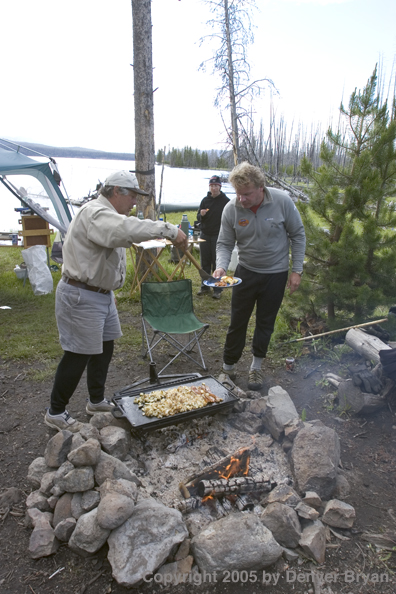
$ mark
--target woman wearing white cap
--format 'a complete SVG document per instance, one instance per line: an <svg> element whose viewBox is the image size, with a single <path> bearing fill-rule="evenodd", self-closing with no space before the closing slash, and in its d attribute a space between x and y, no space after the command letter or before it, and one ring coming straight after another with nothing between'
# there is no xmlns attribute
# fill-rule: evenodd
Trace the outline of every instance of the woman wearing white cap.
<svg viewBox="0 0 396 594"><path fill-rule="evenodd" d="M61 344L64 353L57 370L49 406L43 419L47 425L59 431L66 429L74 432L80 430L81 424L70 416L66 408L86 367L89 399L85 411L91 415L112 410L113 404L104 398L105 384L108 368L113 354L114 340L122 335L113 292L124 284L126 272L126 249L133 244L160 237L169 238L177 248L186 250L188 244L186 235L177 226L159 221L143 220L126 216L137 203L137 194L149 195L140 189L136 176L127 171L120 171L110 175L102 186L99 197L83 206L70 224L63 247L62 278L57 287L55 310Z"/></svg>

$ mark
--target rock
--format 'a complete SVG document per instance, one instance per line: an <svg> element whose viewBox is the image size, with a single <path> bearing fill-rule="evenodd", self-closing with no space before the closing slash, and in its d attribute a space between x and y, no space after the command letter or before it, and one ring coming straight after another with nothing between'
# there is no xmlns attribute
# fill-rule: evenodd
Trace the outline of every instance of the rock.
<svg viewBox="0 0 396 594"><path fill-rule="evenodd" d="M187 517L185 521L189 534L191 538L197 535L202 530L210 524L210 520L198 511L196 512L190 513Z"/></svg>
<svg viewBox="0 0 396 594"><path fill-rule="evenodd" d="M42 517L38 520L34 529L30 537L28 550L31 558L36 559L48 556L54 554L58 550L59 542L56 537L54 530L46 519Z"/></svg>
<svg viewBox="0 0 396 594"><path fill-rule="evenodd" d="M382 408L388 404L385 398L379 394L366 393L361 391L359 387L354 385L351 381L342 381L338 387L339 407L344 410L350 410L356 414L365 414L374 412Z"/></svg>
<svg viewBox="0 0 396 594"><path fill-rule="evenodd" d="M276 541L281 545L285 547L295 548L298 546L301 535L301 526L296 511L287 505L277 502L268 505L265 509L260 518L263 523L272 533Z"/></svg>
<svg viewBox="0 0 396 594"><path fill-rule="evenodd" d="M347 529L352 527L356 516L354 507L344 502L334 499L327 502L322 518L322 521L330 526L334 527Z"/></svg>
<svg viewBox="0 0 396 594"><path fill-rule="evenodd" d="M134 507L134 501L130 498L122 494L115 492L110 492L102 498L98 506L98 510L97 521L102 528L112 530L122 525L132 514Z"/></svg>
<svg viewBox="0 0 396 594"><path fill-rule="evenodd" d="M57 480L57 484L62 491L66 492L73 493L85 491L92 489L94 486L94 472L92 467L88 466L86 467L73 468L65 475Z"/></svg>
<svg viewBox="0 0 396 594"><path fill-rule="evenodd" d="M319 515L319 512L312 507L308 505L307 506L304 502L300 502L295 508L295 510L300 517L305 519L312 520L312 521L318 519Z"/></svg>
<svg viewBox="0 0 396 594"><path fill-rule="evenodd" d="M324 562L325 558L326 539L325 532L325 528L319 520L317 520L303 529L299 544L307 555L312 558L320 564Z"/></svg>
<svg viewBox="0 0 396 594"><path fill-rule="evenodd" d="M82 493L81 503L81 507L84 513L88 512L97 507L100 501L100 493L95 490L90 490Z"/></svg>
<svg viewBox="0 0 396 594"><path fill-rule="evenodd" d="M33 488L38 489L40 486L43 475L48 472L49 472L55 469L48 466L47 465L44 457L38 457L29 465L27 479Z"/></svg>
<svg viewBox="0 0 396 594"><path fill-rule="evenodd" d="M297 434L294 440L290 456L291 467L295 477L298 489L302 493L312 490L316 492L322 499L327 499L331 497L336 485L336 478L340 457L340 444L338 436L334 430L320 423L316 424L306 424Z"/></svg>
<svg viewBox="0 0 396 594"><path fill-rule="evenodd" d="M46 511L52 511L48 503L47 498L44 494L39 491L34 491L26 498L26 505L27 509L36 508L41 511L45 512Z"/></svg>
<svg viewBox="0 0 396 594"><path fill-rule="evenodd" d="M99 442L99 434L100 436L99 430L97 427L90 423L91 424L84 424L83 428L79 431L81 436L84 440L95 439Z"/></svg>
<svg viewBox="0 0 396 594"><path fill-rule="evenodd" d="M235 402L231 412L236 413L241 413L246 411L248 404L250 401L246 399L240 399L236 401Z"/></svg>
<svg viewBox="0 0 396 594"><path fill-rule="evenodd" d="M130 433L120 427L112 426L111 425L105 427L100 430L100 435L99 439L104 451L110 455L121 460L125 458L129 451L131 443L131 437Z"/></svg>
<svg viewBox="0 0 396 594"><path fill-rule="evenodd" d="M91 425L99 430L99 431L106 426L111 425L113 422L114 418L111 412L104 412L102 413L96 413L91 417L90 421L90 425Z"/></svg>
<svg viewBox="0 0 396 594"><path fill-rule="evenodd" d="M73 496L71 493L64 493L59 499L55 507L54 514L53 525L56 529L57 524L68 518L72 516L71 508L71 504Z"/></svg>
<svg viewBox="0 0 396 594"><path fill-rule="evenodd" d="M70 451L72 451L76 449L85 443L85 440L81 434L81 432L79 432L73 434L72 443ZM84 427L88 426L86 424L82 426Z"/></svg>
<svg viewBox="0 0 396 594"><path fill-rule="evenodd" d="M42 512L36 508L31 508L26 510L25 525L27 528L31 528L36 527L37 524L42 524L43 520L53 526L53 514L49 512Z"/></svg>
<svg viewBox="0 0 396 594"><path fill-rule="evenodd" d="M318 494L316 492L312 491L307 491L305 494L304 498L302 500L305 504L316 509L319 509L322 505L322 501Z"/></svg>
<svg viewBox="0 0 396 594"><path fill-rule="evenodd" d="M60 431L48 441L45 451L44 456L47 466L58 468L67 460L67 456L71 449L73 433L66 430Z"/></svg>
<svg viewBox="0 0 396 594"><path fill-rule="evenodd" d="M127 480L123 479L112 480L110 479L106 479L99 488L99 490L101 497L105 497L108 493L116 492L131 498L135 503L137 498L137 488L136 484Z"/></svg>
<svg viewBox="0 0 396 594"><path fill-rule="evenodd" d="M112 531L108 539L109 550L108 559L112 567L112 575L120 585L127 587L139 584L145 576L152 574L160 567L169 556L176 545L183 541L188 535L187 531L180 512L174 509L169 508L151 499L147 499L138 503L135 508L131 517L120 527Z"/></svg>
<svg viewBox="0 0 396 594"><path fill-rule="evenodd" d="M82 498L83 494L81 493L74 493L72 497L71 504L71 514L77 521L84 513L84 511L82 507Z"/></svg>
<svg viewBox="0 0 396 594"><path fill-rule="evenodd" d="M178 561L183 559L187 557L189 553L190 549L191 539L187 538L180 544L180 545L174 557L174 561Z"/></svg>
<svg viewBox="0 0 396 594"><path fill-rule="evenodd" d="M100 457L101 451L101 447L99 441L96 439L90 438L68 454L67 458L75 467L94 466L98 463Z"/></svg>
<svg viewBox="0 0 396 594"><path fill-rule="evenodd" d="M293 443L293 442L288 439L284 439L282 443L282 449L283 449L285 453L287 453L291 450Z"/></svg>
<svg viewBox="0 0 396 594"><path fill-rule="evenodd" d="M55 475L56 477L56 471L52 471L44 474L41 481L40 486L40 492L41 492L48 497L51 495L52 489L54 485Z"/></svg>
<svg viewBox="0 0 396 594"><path fill-rule="evenodd" d="M77 521L76 526L70 539L68 544L71 549L78 554L85 557L99 550L106 541L111 531L100 527L97 521L97 514L98 508L96 508L91 511L81 516Z"/></svg>
<svg viewBox="0 0 396 594"><path fill-rule="evenodd" d="M304 424L300 418L293 418L287 423L286 423L284 428L285 438L286 438L292 442L293 442L295 437L300 429L304 426Z"/></svg>
<svg viewBox="0 0 396 594"><path fill-rule="evenodd" d="M254 435L252 434L260 433L264 428L263 422L260 418L253 414L249 412L242 412L242 413L231 415L228 420L229 424L239 431L248 433Z"/></svg>
<svg viewBox="0 0 396 594"><path fill-rule="evenodd" d="M333 494L335 498L343 500L342 499L349 496L350 492L350 485L348 481L344 475L338 469L338 472L336 478L336 486Z"/></svg>
<svg viewBox="0 0 396 594"><path fill-rule="evenodd" d="M267 397L262 397L252 400L247 400L246 410L251 413L261 417L264 415L267 407Z"/></svg>
<svg viewBox="0 0 396 594"><path fill-rule="evenodd" d="M53 495L49 497L48 496L47 502L48 500L48 504L52 510L54 510L58 501L59 501L59 497L53 496Z"/></svg>
<svg viewBox="0 0 396 594"><path fill-rule="evenodd" d="M157 570L156 574L157 578L154 578L166 587L168 585L177 585L186 581L188 575L191 571L194 559L191 555L183 559L170 563L164 564ZM162 579L160 580L159 575Z"/></svg>
<svg viewBox="0 0 396 594"><path fill-rule="evenodd" d="M298 553L296 551L283 547L283 554L284 558L288 561L296 561L299 557Z"/></svg>
<svg viewBox="0 0 396 594"><path fill-rule="evenodd" d="M4 509L8 508L9 510L12 506L24 501L25 497L24 493L19 489L15 487L10 487L5 490L0 496L0 509Z"/></svg>
<svg viewBox="0 0 396 594"><path fill-rule="evenodd" d="M212 523L192 539L191 546L193 554L201 572L217 572L254 569L259 570L273 564L282 554L282 548L275 540L271 532L264 525L258 517L254 515L239 513L235 513ZM238 542L244 546L236 546L236 534Z"/></svg>
<svg viewBox="0 0 396 594"><path fill-rule="evenodd" d="M269 388L267 399L267 406L263 420L266 428L271 434L275 440L279 440L284 431L285 425L293 419L298 418L298 414L294 404L289 395L284 389L279 386Z"/></svg>
<svg viewBox="0 0 396 594"><path fill-rule="evenodd" d="M246 390L246 398L248 398L253 400L258 398L262 398L262 396L261 392L257 391L248 390L247 392Z"/></svg>
<svg viewBox="0 0 396 594"><path fill-rule="evenodd" d="M124 479L133 482L139 486L141 483L140 479L133 473L128 468L122 461L102 451L98 463L95 468L95 479L98 485L100 485L107 479ZM98 416L102 414L112 414L110 413L97 413L93 416Z"/></svg>
<svg viewBox="0 0 396 594"><path fill-rule="evenodd" d="M70 517L63 520L57 524L54 530L57 539L62 542L68 542L75 529L77 521L74 517Z"/></svg>
<svg viewBox="0 0 396 594"><path fill-rule="evenodd" d="M295 508L298 503L301 502L301 499L297 492L291 487L289 485L281 484L274 488L260 503L264 505L277 502L282 503L291 507Z"/></svg>

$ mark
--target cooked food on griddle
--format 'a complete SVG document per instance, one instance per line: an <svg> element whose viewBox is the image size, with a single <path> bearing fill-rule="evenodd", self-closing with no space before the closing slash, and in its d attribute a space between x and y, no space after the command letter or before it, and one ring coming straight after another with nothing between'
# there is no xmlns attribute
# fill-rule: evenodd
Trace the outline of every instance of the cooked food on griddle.
<svg viewBox="0 0 396 594"><path fill-rule="evenodd" d="M236 278L229 276L222 276L219 281L215 283L215 286L220 286L218 287L224 286L222 287L233 285L239 282L238 281Z"/></svg>
<svg viewBox="0 0 396 594"><path fill-rule="evenodd" d="M203 382L200 386L188 386L184 385L166 390L157 390L147 393L141 393L134 401L142 410L142 414L148 417L154 417L161 418L196 409L202 408L211 403L217 403L222 401L222 399L213 394Z"/></svg>

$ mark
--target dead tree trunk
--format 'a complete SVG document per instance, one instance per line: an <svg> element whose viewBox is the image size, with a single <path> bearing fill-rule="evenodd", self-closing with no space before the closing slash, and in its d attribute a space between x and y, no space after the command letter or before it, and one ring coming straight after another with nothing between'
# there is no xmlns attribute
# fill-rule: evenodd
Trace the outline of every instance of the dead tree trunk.
<svg viewBox="0 0 396 594"><path fill-rule="evenodd" d="M358 329L352 329L347 332L345 339L346 344L356 351L363 357L368 360L375 361L375 363L380 363L379 351L392 348L376 337L368 334Z"/></svg>
<svg viewBox="0 0 396 594"><path fill-rule="evenodd" d="M135 168L140 187L149 193L149 197L138 195L138 210L142 211L145 218L155 219L155 166L153 90L152 59L152 33L151 10L151 0L132 0L134 80L135 137Z"/></svg>

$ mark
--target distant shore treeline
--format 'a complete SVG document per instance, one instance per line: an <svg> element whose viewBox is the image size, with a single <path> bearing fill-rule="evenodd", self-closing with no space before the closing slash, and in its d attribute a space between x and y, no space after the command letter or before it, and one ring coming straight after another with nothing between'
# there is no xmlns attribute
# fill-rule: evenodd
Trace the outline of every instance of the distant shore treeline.
<svg viewBox="0 0 396 594"><path fill-rule="evenodd" d="M14 149L18 146L24 149L23 154L33 157L38 156L38 153L47 157L60 158L82 158L97 159L120 160L134 160L135 156L134 153L125 153L111 152L85 148L77 147L55 147L47 145L27 142L22 142L19 144L12 141L1 140L1 145Z"/></svg>

